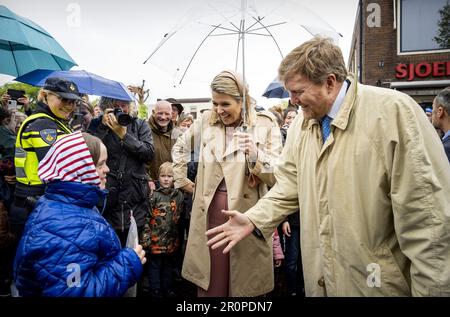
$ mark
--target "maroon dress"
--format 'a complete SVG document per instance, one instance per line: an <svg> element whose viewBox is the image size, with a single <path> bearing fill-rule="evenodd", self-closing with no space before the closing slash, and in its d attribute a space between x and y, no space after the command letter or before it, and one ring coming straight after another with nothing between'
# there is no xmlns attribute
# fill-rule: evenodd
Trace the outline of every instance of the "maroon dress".
<svg viewBox="0 0 450 317"><path fill-rule="evenodd" d="M209 287L206 291L199 287L198 292L198 297L229 297L230 283L230 262L229 253L223 254L226 245L213 250L209 248L211 263L210 283ZM220 210L228 210L227 193L227 188L224 178L219 185L208 209L208 229L216 227L225 223L229 219ZM226 148L233 139L233 135L237 128L225 128L225 142ZM209 239L213 237L212 235Z"/></svg>

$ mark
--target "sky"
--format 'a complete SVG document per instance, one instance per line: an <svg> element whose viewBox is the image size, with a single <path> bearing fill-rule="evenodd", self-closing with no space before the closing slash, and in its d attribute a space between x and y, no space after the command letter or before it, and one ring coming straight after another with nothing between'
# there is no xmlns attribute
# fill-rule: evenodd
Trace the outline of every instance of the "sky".
<svg viewBox="0 0 450 317"><path fill-rule="evenodd" d="M209 14L208 8L199 8L197 2L203 0L126 0L80 0L76 1L56 0L41 0L33 2L22 0L2 0L2 4L17 14L34 21L54 37L79 65L71 69L83 69L110 79L120 81L127 85L140 85L144 79L150 92L148 103L154 103L157 98L210 98L209 82L223 64L229 69L234 68L236 51L235 45L226 44L225 39L220 41L224 48L212 41L200 50L181 86L172 70L177 68L176 60L181 56L192 56L192 52L185 48L189 46L196 47L199 41L197 33L189 33L189 28L199 16L204 20L203 14L214 23L220 20L217 16ZM278 29L277 40L280 44L284 56L294 47L311 38L311 35L300 28L301 20L306 25L326 25L343 35L338 42L347 63L357 9L358 0L288 0L289 7L274 7L285 0L248 0L249 5L257 10L258 14L268 12L266 22L270 18L287 18L290 22L282 27L288 27L284 30ZM276 77L278 66L282 58L272 41L253 39L246 35L245 50L245 76L250 88L250 93L263 107L278 101L260 97L269 83ZM145 64L142 63L158 45L165 34L184 21L188 23L181 28L180 38L172 37L161 50ZM239 11L241 0L212 0L214 5L230 4ZM0 75L0 84L11 81L13 77ZM228 58L232 59L233 67L228 67ZM242 64L239 62L238 71L242 73Z"/></svg>

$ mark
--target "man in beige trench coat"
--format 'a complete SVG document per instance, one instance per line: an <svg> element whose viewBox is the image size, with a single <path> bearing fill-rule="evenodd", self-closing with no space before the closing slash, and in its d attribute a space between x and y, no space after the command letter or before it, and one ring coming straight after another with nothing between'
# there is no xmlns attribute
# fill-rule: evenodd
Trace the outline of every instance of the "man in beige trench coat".
<svg viewBox="0 0 450 317"><path fill-rule="evenodd" d="M226 244L225 253L256 228L268 239L276 226L293 210L300 208L301 243L306 295L314 296L450 296L450 167L439 139L422 110L411 97L393 90L363 85L348 76L340 49L328 39L315 38L294 49L282 62L279 68L279 77L289 92L292 103L301 105L303 115L297 116L289 131L281 162L275 170L277 183L255 206L243 214L236 211L223 211L231 218L228 222L207 232L216 236L207 242L215 248Z"/></svg>

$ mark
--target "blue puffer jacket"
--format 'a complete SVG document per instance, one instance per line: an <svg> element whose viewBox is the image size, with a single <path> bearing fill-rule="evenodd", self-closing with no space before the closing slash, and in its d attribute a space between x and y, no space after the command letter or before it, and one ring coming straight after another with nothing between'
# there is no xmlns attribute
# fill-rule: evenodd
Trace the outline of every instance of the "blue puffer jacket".
<svg viewBox="0 0 450 317"><path fill-rule="evenodd" d="M17 250L14 266L14 280L21 296L85 296L89 297L112 296L122 296L130 286L137 282L142 272L142 266L136 253L130 248L122 248L115 232L98 211L96 207L98 201L104 199L106 193L95 186L76 182L64 182L56 181L48 184L45 195L39 199L26 224L24 233Z"/></svg>

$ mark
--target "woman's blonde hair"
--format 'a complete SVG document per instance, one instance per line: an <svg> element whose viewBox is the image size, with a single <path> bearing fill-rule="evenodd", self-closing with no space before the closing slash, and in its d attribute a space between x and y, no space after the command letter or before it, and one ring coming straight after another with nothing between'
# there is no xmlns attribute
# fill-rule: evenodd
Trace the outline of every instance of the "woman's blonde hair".
<svg viewBox="0 0 450 317"><path fill-rule="evenodd" d="M44 90L46 89L41 88L38 93L37 100L38 102L42 102L46 103L46 98L47 94L56 94L56 95L58 94L54 92L49 90Z"/></svg>
<svg viewBox="0 0 450 317"><path fill-rule="evenodd" d="M237 73L232 71L226 70L216 75L212 82L210 86L212 91L218 93L222 93L230 96L238 102L243 102L244 91L245 91L246 101L245 110L246 108L246 116L245 120L247 125L252 125L252 120L254 109L256 103L254 99L250 97L249 92L248 85L245 85L245 90L242 77ZM219 117L217 113L213 110L210 120L210 124L216 124L217 122L221 122Z"/></svg>
<svg viewBox="0 0 450 317"><path fill-rule="evenodd" d="M280 81L284 83L296 75L300 75L304 77L315 84L319 84L324 82L330 74L334 74L338 82L343 82L348 75L342 53L339 47L332 42L329 38L316 37L306 42L305 42L290 52L282 61L279 67L278 72Z"/></svg>

